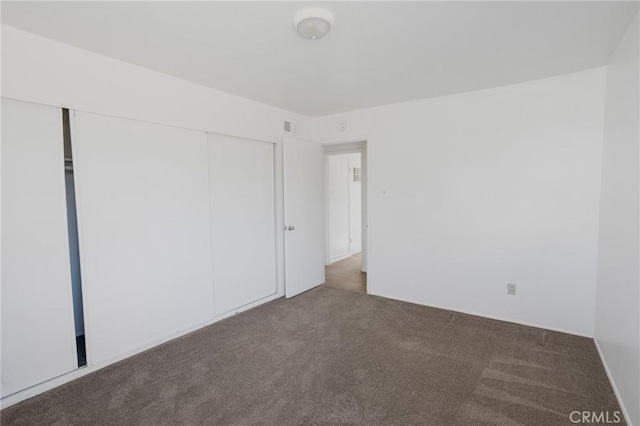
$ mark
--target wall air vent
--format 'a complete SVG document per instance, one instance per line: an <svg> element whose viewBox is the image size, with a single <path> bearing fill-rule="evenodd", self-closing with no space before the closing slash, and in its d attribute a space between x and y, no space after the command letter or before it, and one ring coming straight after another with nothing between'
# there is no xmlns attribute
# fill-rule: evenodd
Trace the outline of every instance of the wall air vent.
<svg viewBox="0 0 640 426"><path fill-rule="evenodd" d="M284 131L288 133L296 133L296 124L288 121L284 121Z"/></svg>

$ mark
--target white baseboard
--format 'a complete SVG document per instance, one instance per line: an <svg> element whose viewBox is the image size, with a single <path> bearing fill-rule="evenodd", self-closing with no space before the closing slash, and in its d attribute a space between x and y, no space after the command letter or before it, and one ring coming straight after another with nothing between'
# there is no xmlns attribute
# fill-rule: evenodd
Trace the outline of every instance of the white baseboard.
<svg viewBox="0 0 640 426"><path fill-rule="evenodd" d="M597 339L593 338L594 342L603 365L615 395L618 401L618 403L621 409L626 422L628 426L633 426L630 420L630 417L621 397L621 396L615 382L608 365L601 348Z"/></svg>
<svg viewBox="0 0 640 426"><path fill-rule="evenodd" d="M105 367L167 342L183 336L227 318L260 305L274 300L284 296L282 293L276 293L257 301L240 307L226 313L216 316L211 320L178 332L166 337L138 347L102 362L86 366L10 395L0 400L0 410L35 396L59 386L101 369Z"/></svg>
<svg viewBox="0 0 640 426"><path fill-rule="evenodd" d="M285 293L275 293L266 297L242 306L222 314L216 315L214 319L215 320L210 323L214 323L223 319L230 317L258 306L276 299L283 297Z"/></svg>
<svg viewBox="0 0 640 426"><path fill-rule="evenodd" d="M327 265L327 266L339 261L343 260L362 253L362 251L358 251L360 252L349 253L341 255L336 256L330 259L328 264ZM366 264L361 270L363 271L361 272L366 272Z"/></svg>
<svg viewBox="0 0 640 426"><path fill-rule="evenodd" d="M330 259L330 263L328 264L332 264L334 263L348 258L351 257L351 254L347 253L347 254L337 256Z"/></svg>

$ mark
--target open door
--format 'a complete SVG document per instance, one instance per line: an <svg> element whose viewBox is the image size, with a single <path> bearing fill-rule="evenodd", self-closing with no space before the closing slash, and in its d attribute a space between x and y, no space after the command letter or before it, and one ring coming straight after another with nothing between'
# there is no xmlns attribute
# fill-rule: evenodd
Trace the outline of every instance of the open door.
<svg viewBox="0 0 640 426"><path fill-rule="evenodd" d="M324 226L324 154L322 145L308 141L285 138L283 142L284 194L285 244L285 279L286 297L290 298L325 282L324 256L324 245L325 241Z"/></svg>

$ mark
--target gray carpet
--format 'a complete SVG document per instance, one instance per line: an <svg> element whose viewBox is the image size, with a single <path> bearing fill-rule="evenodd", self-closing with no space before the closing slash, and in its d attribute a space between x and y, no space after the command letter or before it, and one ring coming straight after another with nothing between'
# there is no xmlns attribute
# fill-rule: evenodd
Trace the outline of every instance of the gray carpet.
<svg viewBox="0 0 640 426"><path fill-rule="evenodd" d="M325 286L320 287L289 300L279 299L137 355L2 411L2 425L253 425L325 424L516 425L570 425L569 415L573 410L616 411L618 406L592 341L584 338L380 298Z"/></svg>

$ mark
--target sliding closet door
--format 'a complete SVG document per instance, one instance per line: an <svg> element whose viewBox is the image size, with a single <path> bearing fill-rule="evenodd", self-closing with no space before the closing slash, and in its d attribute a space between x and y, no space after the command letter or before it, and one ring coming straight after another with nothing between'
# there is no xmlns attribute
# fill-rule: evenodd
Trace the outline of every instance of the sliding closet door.
<svg viewBox="0 0 640 426"><path fill-rule="evenodd" d="M201 324L213 318L213 289L212 284L206 135L200 132L86 113L76 112L73 122L75 133L73 138L83 275L88 354L93 363L108 361L169 338L179 332Z"/></svg>
<svg viewBox="0 0 640 426"><path fill-rule="evenodd" d="M212 223L213 261L215 314L220 315L255 301L276 293L274 191L274 167L273 144L213 134L208 134L210 191Z"/></svg>
<svg viewBox="0 0 640 426"><path fill-rule="evenodd" d="M1 397L6 396L73 370L77 367L67 224L64 172L62 116L61 109L22 102L2 99L2 214L1 355Z"/></svg>

